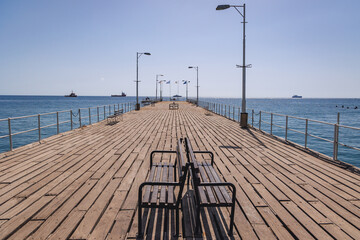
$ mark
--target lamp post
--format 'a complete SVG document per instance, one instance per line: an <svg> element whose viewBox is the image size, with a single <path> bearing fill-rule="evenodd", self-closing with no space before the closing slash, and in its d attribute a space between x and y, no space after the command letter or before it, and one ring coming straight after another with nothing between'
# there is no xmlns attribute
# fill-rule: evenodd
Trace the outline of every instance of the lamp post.
<svg viewBox="0 0 360 240"><path fill-rule="evenodd" d="M186 101L188 101L188 83L190 83L190 81L184 80L181 81L185 84L186 84Z"/></svg>
<svg viewBox="0 0 360 240"><path fill-rule="evenodd" d="M192 68L196 69L197 73L197 87L196 85L197 89L197 97L196 104L198 107L199 95L199 91L198 76L198 66L190 66L188 67L189 69Z"/></svg>
<svg viewBox="0 0 360 240"><path fill-rule="evenodd" d="M140 110L140 106L138 98L138 82L139 84L138 75L138 61L142 54L147 55L151 55L150 53L146 52L141 53L137 52L137 58L136 73L136 104L135 109L136 111Z"/></svg>
<svg viewBox="0 0 360 240"><path fill-rule="evenodd" d="M160 101L162 101L162 83L166 80L161 80L160 82L159 80L160 88Z"/></svg>
<svg viewBox="0 0 360 240"><path fill-rule="evenodd" d="M157 98L158 88L157 90L158 82L158 77L161 76L165 76L161 74L157 74L156 77L156 100L157 102Z"/></svg>
<svg viewBox="0 0 360 240"><path fill-rule="evenodd" d="M245 26L246 22L245 17L245 12L246 8L245 4L241 5L218 5L216 9L217 10L223 10L227 9L231 7L235 8L240 15L242 16L243 20L243 64L241 65L237 65L237 67L242 68L242 100L241 117L240 126L243 128L247 128L248 114L246 111L246 68L250 68L252 66L250 65L246 65L245 62ZM241 11L237 8L243 8L243 13L241 13Z"/></svg>

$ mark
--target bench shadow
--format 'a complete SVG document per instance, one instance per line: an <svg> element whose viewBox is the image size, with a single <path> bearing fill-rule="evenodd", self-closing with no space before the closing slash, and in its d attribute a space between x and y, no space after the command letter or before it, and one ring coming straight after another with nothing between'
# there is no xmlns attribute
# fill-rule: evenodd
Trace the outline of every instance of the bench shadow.
<svg viewBox="0 0 360 240"><path fill-rule="evenodd" d="M113 122L109 122L105 125L111 126L116 124L120 121L111 121Z"/></svg>
<svg viewBox="0 0 360 240"><path fill-rule="evenodd" d="M195 219L196 211L194 197L194 190L188 190L185 194L183 198L182 205L183 211L183 238L190 239L234 239L234 237L228 235L229 227L227 223L228 222L219 207L212 207L202 208L200 211L201 219L200 234L195 233ZM224 207L223 210L226 211Z"/></svg>
<svg viewBox="0 0 360 240"><path fill-rule="evenodd" d="M153 239L162 239L166 240L175 239L179 239L174 235L175 231L175 210L171 209L157 208L145 208L142 217L143 218L142 227L144 233L143 237L137 237L137 239L144 239L148 240Z"/></svg>

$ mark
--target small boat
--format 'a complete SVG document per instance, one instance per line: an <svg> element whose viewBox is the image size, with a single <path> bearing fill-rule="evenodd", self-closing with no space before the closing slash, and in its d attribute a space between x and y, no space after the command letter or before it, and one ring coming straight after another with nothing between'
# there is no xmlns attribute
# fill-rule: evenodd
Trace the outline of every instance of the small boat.
<svg viewBox="0 0 360 240"><path fill-rule="evenodd" d="M127 96L123 91L121 95L111 95L111 97L126 97Z"/></svg>
<svg viewBox="0 0 360 240"><path fill-rule="evenodd" d="M140 102L144 105L150 105L153 101L148 97L147 97Z"/></svg>
<svg viewBox="0 0 360 240"><path fill-rule="evenodd" d="M72 90L71 93L69 95L65 95L65 97L77 97L77 96Z"/></svg>
<svg viewBox="0 0 360 240"><path fill-rule="evenodd" d="M148 97L147 97L140 102L142 103L150 103L151 101L152 100Z"/></svg>
<svg viewBox="0 0 360 240"><path fill-rule="evenodd" d="M297 99L301 99L303 97L298 95L293 95L292 98Z"/></svg>

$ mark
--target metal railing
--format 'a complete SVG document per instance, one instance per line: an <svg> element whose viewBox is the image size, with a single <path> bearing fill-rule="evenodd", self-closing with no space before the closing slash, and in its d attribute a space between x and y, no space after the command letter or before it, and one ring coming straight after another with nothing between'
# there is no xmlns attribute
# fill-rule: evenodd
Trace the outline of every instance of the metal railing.
<svg viewBox="0 0 360 240"><path fill-rule="evenodd" d="M280 114L263 111L259 111L257 114L253 109L248 109L249 113L249 121L248 125L252 127L261 131L266 132L263 124L267 124L270 128L268 132L271 135L276 136L282 139L286 142L295 143L289 140L289 132L292 132L304 135L304 142L303 146L305 149L309 149L308 147L309 137L325 142L331 143L333 152L332 157L334 160L338 160L339 146L358 151L360 151L360 147L354 146L340 142L339 138L340 134L340 129L349 129L359 131L360 128L342 125L339 122L340 115L338 113L337 123L330 123L311 119ZM219 103L199 101L199 106L200 106L210 111L228 118L238 122L240 122L240 108L233 106ZM331 135L333 136L331 139L311 133L310 134L309 127L309 123L314 123L318 124L325 125L331 128L333 132ZM299 128L289 128L290 120L295 120L304 121L303 125L304 129L302 132ZM283 129L284 133L284 138L274 135L274 127L279 129ZM274 121L274 117L282 117L284 125L280 125L280 123ZM258 117L258 121L255 121L255 115L259 116ZM257 129L254 125L258 125ZM267 119L263 119L267 116ZM270 119L267 121L265 120Z"/></svg>
<svg viewBox="0 0 360 240"><path fill-rule="evenodd" d="M0 119L0 123L7 121L8 133L5 135L0 136L0 139L7 138L9 139L9 150L12 151L13 149L13 137L18 135L37 131L37 140L40 142L42 138L42 130L47 128L56 127L56 134L60 134L60 127L63 125L68 123L71 126L68 126L69 130L73 130L77 124L79 128L87 124L91 125L96 122L100 122L100 120L105 120L108 116L113 114L117 110L123 109L124 113L134 110L135 106L134 103L122 103L107 105L85 108L80 108L75 111L71 110L67 110L47 113L32 115L2 119ZM37 126L29 129L15 132L13 126L17 121L34 118L37 120L30 120L30 124ZM51 122L50 122L44 118L49 116L54 116L56 120Z"/></svg>
<svg viewBox="0 0 360 240"><path fill-rule="evenodd" d="M211 102L199 101L199 106L204 108L214 113L218 114L227 118L234 121L240 122L241 111L240 107L233 105L218 103ZM255 125L254 124L254 111L253 109L249 109L252 113L252 114L248 116L250 117L249 121L251 121L251 126Z"/></svg>

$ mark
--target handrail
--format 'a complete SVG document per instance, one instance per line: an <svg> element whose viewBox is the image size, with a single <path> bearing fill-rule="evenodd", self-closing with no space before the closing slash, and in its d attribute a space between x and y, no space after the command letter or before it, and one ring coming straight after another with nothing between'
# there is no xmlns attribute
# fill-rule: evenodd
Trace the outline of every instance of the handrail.
<svg viewBox="0 0 360 240"><path fill-rule="evenodd" d="M72 130L74 125L80 125L77 127L81 127L85 125L81 120L86 120L90 126L93 123L105 120L107 116L111 115L115 110L123 109L124 113L132 111L134 109L132 106L133 102L127 102L125 103L121 103L105 105L98 106L85 108L79 108L76 110L64 110L53 112L14 117L4 119L0 119L0 122L8 121L8 134L2 135L1 134L0 139L9 138L9 148L11 152L13 149L13 141L12 137L18 135L30 132L38 131L38 141L41 141L42 134L41 130L47 128L56 126L56 134L60 134L60 126L65 124L70 123L70 130ZM13 132L13 128L12 125L15 120L31 118L36 118L33 123L37 123L37 127L29 129L16 132ZM51 123L46 125L42 125L42 121L45 121L40 117L48 116L50 115L55 115L55 123ZM80 111L82 110L88 110L88 112ZM90 111L96 109L96 112ZM66 118L70 118L69 120L65 120ZM70 114L65 116L66 113ZM61 119L59 118L61 113Z"/></svg>
<svg viewBox="0 0 360 240"><path fill-rule="evenodd" d="M356 127L348 126L339 124L339 116L338 119L338 123L332 123L311 119L293 116L285 115L286 114L273 113L265 111L261 111L257 114L255 114L253 109L248 109L248 112L252 111L249 115L249 119L251 116L251 126L255 129L254 124L259 126L257 129L264 132L261 128L261 124L264 123L270 125L270 135L273 135L273 126L283 129L285 129L285 142L292 142L288 140L288 133L289 131L301 134L303 134L305 138L304 145L305 148L308 148L308 137L310 137L334 144L333 145L333 159L338 160L338 145L355 150L360 151L360 148L356 146L352 146L339 142L339 129L344 128L354 130L360 130L360 128ZM203 107L206 106L206 109L222 116L227 117L231 119L230 112L226 112L228 108L231 112L231 108L236 109L236 106L213 102L199 101L199 105ZM309 122L322 124L334 127L334 135L333 139L329 139L312 134L308 132ZM305 121L305 128L304 132L300 131L296 129L289 128L289 119L295 119ZM285 126L274 123L274 119L273 116L285 117ZM269 114L270 122L264 120L261 116L265 114ZM256 123L254 123L254 114L259 116L259 121ZM237 120L233 117L233 121L240 121L240 118ZM239 116L240 114L240 108L239 110Z"/></svg>

